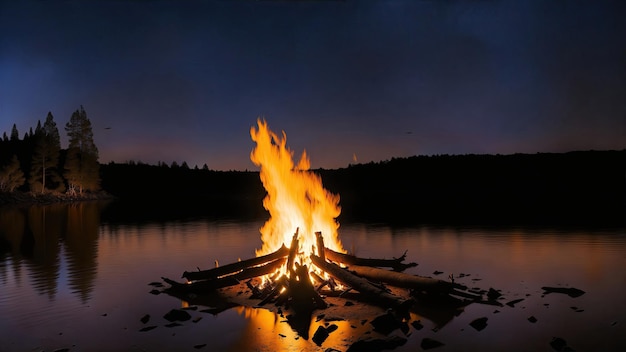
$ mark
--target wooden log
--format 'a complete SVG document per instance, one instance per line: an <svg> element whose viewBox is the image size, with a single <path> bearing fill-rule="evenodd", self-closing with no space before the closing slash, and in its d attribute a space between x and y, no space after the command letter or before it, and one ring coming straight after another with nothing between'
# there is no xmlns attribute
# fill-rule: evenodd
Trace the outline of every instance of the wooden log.
<svg viewBox="0 0 626 352"><path fill-rule="evenodd" d="M292 238L291 244L289 250L287 262L287 270L290 276L296 275L294 273L293 267L299 244L298 237L299 228L297 228Z"/></svg>
<svg viewBox="0 0 626 352"><path fill-rule="evenodd" d="M323 300L315 289L310 279L308 265L300 265L296 262L295 266L294 275L289 278L289 294L292 299L292 306L294 310L299 313L310 313L314 308L322 309L327 307L327 303Z"/></svg>
<svg viewBox="0 0 626 352"><path fill-rule="evenodd" d="M355 265L349 265L347 269L357 275L373 281L378 281L386 283L392 286L403 288L407 288L432 292L443 293L448 293L455 289L466 289L462 285L442 280L408 274L399 272L391 271L374 267Z"/></svg>
<svg viewBox="0 0 626 352"><path fill-rule="evenodd" d="M171 284L173 288L181 290L185 292L205 292L216 289L235 285L239 284L242 280L269 274L279 269L285 263L286 259L283 257L262 265L254 267L246 268L235 274L225 276L209 280L200 280L184 284L172 285L171 280L165 281Z"/></svg>
<svg viewBox="0 0 626 352"><path fill-rule="evenodd" d="M316 232L315 234L316 236L318 253L317 255L322 259L320 260L326 261L325 252L325 247L323 239L323 236L321 232Z"/></svg>
<svg viewBox="0 0 626 352"><path fill-rule="evenodd" d="M219 277L235 273L244 269L260 265L287 256L289 253L289 249L283 245L275 252L262 256L245 260L238 262L222 266L212 269L194 272L189 272L185 271L182 276L184 278L191 281L198 280L208 280L215 279Z"/></svg>
<svg viewBox="0 0 626 352"><path fill-rule="evenodd" d="M403 263L406 257L406 252L399 258L390 259L360 258L355 256L337 252L326 247L325 252L326 258L334 262L349 265L356 265L376 267L387 267L391 268L395 271L402 271L411 267L417 266L417 263Z"/></svg>
<svg viewBox="0 0 626 352"><path fill-rule="evenodd" d="M384 308L388 308L408 310L412 304L414 300L404 300L397 296L391 294L371 284L367 279L357 276L333 263L321 260L321 258L313 254L310 257L314 265L360 293L363 297L371 302Z"/></svg>

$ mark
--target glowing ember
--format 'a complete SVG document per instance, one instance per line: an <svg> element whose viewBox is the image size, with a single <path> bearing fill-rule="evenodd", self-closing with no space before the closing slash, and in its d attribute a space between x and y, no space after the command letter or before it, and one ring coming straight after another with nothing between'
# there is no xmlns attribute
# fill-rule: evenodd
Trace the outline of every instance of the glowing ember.
<svg viewBox="0 0 626 352"><path fill-rule="evenodd" d="M289 248L294 233L298 230L299 245L297 258L299 263L311 267L309 257L311 253L317 254L317 244L315 232L322 232L325 246L338 252L346 253L339 240L337 231L339 226L335 219L340 215L339 197L323 188L321 177L309 170L310 162L305 151L296 166L293 160L293 153L286 145L286 133L282 132L282 138L269 130L266 121L259 119L257 122L258 128L252 127L250 131L252 140L257 144L251 155L251 161L260 167L260 178L267 192L263 204L270 214L270 218L261 229L263 247L255 252L258 257L278 250L283 244ZM286 273L285 267L281 272Z"/></svg>

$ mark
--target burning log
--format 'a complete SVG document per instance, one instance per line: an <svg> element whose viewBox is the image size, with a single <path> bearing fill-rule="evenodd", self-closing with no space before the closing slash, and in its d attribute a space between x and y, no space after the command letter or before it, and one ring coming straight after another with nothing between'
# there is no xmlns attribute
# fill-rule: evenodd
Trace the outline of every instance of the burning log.
<svg viewBox="0 0 626 352"><path fill-rule="evenodd" d="M201 280L186 284L181 283L165 278L162 279L172 286L173 289L185 292L205 292L216 289L235 285L239 284L241 280L252 278L269 274L277 270L285 263L286 259L283 257L259 266L249 267L242 270L235 274L230 275L208 280Z"/></svg>
<svg viewBox="0 0 626 352"><path fill-rule="evenodd" d="M392 308L399 311L403 310L405 311L409 309L413 302L412 298L408 300L403 300L399 297L395 296L372 284L366 279L355 275L333 263L321 260L321 258L312 253L310 257L314 265L360 293L363 297L384 308Z"/></svg>
<svg viewBox="0 0 626 352"><path fill-rule="evenodd" d="M289 249L283 245L275 252L262 256L226 265L212 269L195 272L189 272L185 271L182 276L184 278L191 281L200 280L210 280L218 278L218 277L235 273L245 269L261 265L275 260L281 258L283 258L289 254Z"/></svg>
<svg viewBox="0 0 626 352"><path fill-rule="evenodd" d="M399 272L411 267L417 266L417 263L402 263L406 258L406 251L400 258L388 259L361 258L351 255L340 253L328 248L325 248L325 254L326 258L334 262L349 265L357 265L375 267L388 267Z"/></svg>
<svg viewBox="0 0 626 352"><path fill-rule="evenodd" d="M294 263L295 257L296 256L299 245L298 236L299 228L296 228L296 231L293 236L288 254L287 265L287 270L290 276L294 276L295 274L293 270Z"/></svg>
<svg viewBox="0 0 626 352"><path fill-rule="evenodd" d="M327 307L326 302L322 299L315 289L310 279L308 266L297 263L296 262L295 267L294 275L289 278L289 289L292 300L292 304L295 311L298 312L310 313L314 308L323 309Z"/></svg>

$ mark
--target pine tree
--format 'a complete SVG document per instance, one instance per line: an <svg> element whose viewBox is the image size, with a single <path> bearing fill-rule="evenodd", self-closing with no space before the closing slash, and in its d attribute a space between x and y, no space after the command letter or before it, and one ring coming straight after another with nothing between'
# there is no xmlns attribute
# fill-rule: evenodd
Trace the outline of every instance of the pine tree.
<svg viewBox="0 0 626 352"><path fill-rule="evenodd" d="M20 168L20 163L16 155L13 155L11 161L6 165L0 169L0 191L9 192L13 192L15 188L19 187L24 184L25 181L23 172Z"/></svg>
<svg viewBox="0 0 626 352"><path fill-rule="evenodd" d="M33 152L29 182L31 191L43 193L48 189L55 188L59 191L63 192L64 186L62 180L56 169L58 165L60 150L60 138L58 129L51 112L49 112L43 127L38 123L34 136L35 140L35 148ZM52 183L54 187L50 187L50 183ZM52 182L46 182L48 179Z"/></svg>
<svg viewBox="0 0 626 352"><path fill-rule="evenodd" d="M10 140L13 141L18 141L19 139L19 133L17 129L16 124L13 124L12 130L11 131Z"/></svg>
<svg viewBox="0 0 626 352"><path fill-rule="evenodd" d="M81 195L84 190L89 190L93 191L98 190L100 181L99 176L98 150L93 140L93 133L90 121L82 105L79 110L74 112L65 127L68 136L69 142L65 164L65 177L67 180L70 192L74 194L77 190Z"/></svg>

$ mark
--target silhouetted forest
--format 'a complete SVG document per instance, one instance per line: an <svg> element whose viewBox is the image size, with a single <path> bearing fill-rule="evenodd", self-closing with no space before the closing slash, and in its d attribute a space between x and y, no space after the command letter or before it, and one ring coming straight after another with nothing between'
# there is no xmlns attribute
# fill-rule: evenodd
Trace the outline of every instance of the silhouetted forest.
<svg viewBox="0 0 626 352"><path fill-rule="evenodd" d="M626 150L618 151L582 151L578 152L500 155L458 155L418 156L373 163L355 165L335 170L315 170L322 178L325 188L340 195L342 211L339 220L401 224L436 223L442 224L523 225L564 225L623 226L626 212ZM268 216L261 204L265 193L257 172L228 172L139 164L123 164L112 163L101 166L102 189L120 198L120 206L111 207L115 217L166 219L181 216L189 217L209 215L263 217Z"/></svg>

